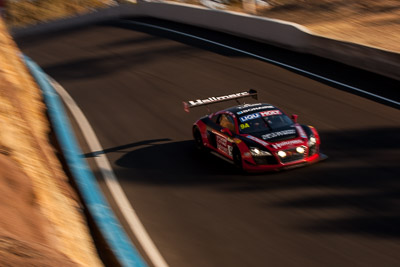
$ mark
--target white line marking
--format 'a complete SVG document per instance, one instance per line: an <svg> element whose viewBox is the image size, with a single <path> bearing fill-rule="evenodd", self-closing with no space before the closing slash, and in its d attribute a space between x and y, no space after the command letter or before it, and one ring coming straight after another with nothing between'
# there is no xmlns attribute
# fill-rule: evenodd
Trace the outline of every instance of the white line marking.
<svg viewBox="0 0 400 267"><path fill-rule="evenodd" d="M98 154L94 158L115 201L128 224L146 253L155 267L168 267L168 265L149 236L143 225L139 219L135 211L132 207L113 172L109 162L105 154ZM54 80L49 77L56 91L61 97L75 118L82 132L91 151L103 151L103 149L86 117L76 103L64 88Z"/></svg>
<svg viewBox="0 0 400 267"><path fill-rule="evenodd" d="M342 86L355 91L389 102L398 106L400 106L400 102L380 96L364 90L342 83L319 75L308 71L297 68L293 66L270 59L239 49L223 44L203 38L189 34L154 25L146 23L139 22L127 20L121 20L128 23L140 25L158 29L178 34L193 38L199 40L232 50L238 52L242 53L255 58L268 62L302 73L322 80L330 82L337 85Z"/></svg>

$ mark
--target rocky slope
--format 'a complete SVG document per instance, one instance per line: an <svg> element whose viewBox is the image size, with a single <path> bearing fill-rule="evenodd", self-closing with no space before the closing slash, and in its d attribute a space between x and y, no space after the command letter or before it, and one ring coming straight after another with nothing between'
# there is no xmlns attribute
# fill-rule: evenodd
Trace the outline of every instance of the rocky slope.
<svg viewBox="0 0 400 267"><path fill-rule="evenodd" d="M53 148L49 141L50 126L45 113L45 106L42 100L41 92L27 70L20 56L20 52L9 35L2 20L0 20L0 212L1 216L0 225L0 266L101 266L102 264L97 255L82 212L82 207L75 193L71 187Z"/></svg>

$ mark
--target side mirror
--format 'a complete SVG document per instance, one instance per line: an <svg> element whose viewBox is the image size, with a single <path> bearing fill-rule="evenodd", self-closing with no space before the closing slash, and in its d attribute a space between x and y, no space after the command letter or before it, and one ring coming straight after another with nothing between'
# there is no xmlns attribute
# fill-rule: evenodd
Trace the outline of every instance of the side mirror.
<svg viewBox="0 0 400 267"><path fill-rule="evenodd" d="M291 116L293 121L296 123L297 123L298 115L294 114L291 115L293 116Z"/></svg>
<svg viewBox="0 0 400 267"><path fill-rule="evenodd" d="M232 132L227 128L224 128L220 131L223 133L228 135L229 136L233 136Z"/></svg>

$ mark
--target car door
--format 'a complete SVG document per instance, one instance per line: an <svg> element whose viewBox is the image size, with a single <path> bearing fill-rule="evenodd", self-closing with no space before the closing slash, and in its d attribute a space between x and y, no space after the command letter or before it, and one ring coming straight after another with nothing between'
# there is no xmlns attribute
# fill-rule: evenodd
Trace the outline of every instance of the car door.
<svg viewBox="0 0 400 267"><path fill-rule="evenodd" d="M232 158L233 142L233 137L236 133L235 124L234 118L230 114L226 113L221 113L216 122L218 126L213 132L215 148L219 153L229 158Z"/></svg>

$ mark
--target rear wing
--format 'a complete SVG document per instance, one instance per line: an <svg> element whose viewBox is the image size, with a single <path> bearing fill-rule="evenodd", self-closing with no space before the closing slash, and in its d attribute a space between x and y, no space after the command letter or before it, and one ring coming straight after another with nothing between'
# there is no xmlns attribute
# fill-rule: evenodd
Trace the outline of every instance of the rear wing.
<svg viewBox="0 0 400 267"><path fill-rule="evenodd" d="M189 112L190 108L212 104L222 102L228 101L235 100L240 104L241 103L237 100L239 99L248 97L252 97L252 98L258 100L257 91L253 89L248 90L250 91L227 95L215 97L209 97L206 99L198 99L194 101L183 102L184 111Z"/></svg>

